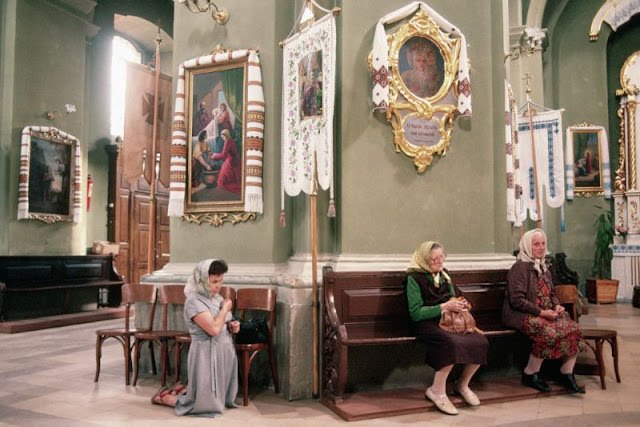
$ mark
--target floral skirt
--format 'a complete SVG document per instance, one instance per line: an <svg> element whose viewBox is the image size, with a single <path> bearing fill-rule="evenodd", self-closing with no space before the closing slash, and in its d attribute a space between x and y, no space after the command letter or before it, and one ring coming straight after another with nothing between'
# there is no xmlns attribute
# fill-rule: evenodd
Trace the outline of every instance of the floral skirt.
<svg viewBox="0 0 640 427"><path fill-rule="evenodd" d="M536 357L544 359L556 359L568 356L575 356L579 350L579 346L581 339L581 334L578 323L570 319L569 315L565 312L558 316L557 320L549 320L536 316L527 316L524 323L524 332L532 341L532 347L531 354Z"/></svg>

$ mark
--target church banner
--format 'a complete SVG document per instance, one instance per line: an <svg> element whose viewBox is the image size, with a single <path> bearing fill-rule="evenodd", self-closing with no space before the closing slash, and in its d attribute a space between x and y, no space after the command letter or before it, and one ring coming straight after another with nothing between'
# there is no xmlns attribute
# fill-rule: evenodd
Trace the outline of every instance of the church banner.
<svg viewBox="0 0 640 427"><path fill-rule="evenodd" d="M330 192L329 216L335 216L335 204L333 198L333 123L334 105L336 32L334 15L327 14L312 25L284 41L283 52L283 93L281 179L281 224L284 225L284 195L295 196L302 192L309 194L315 191L316 181L321 188Z"/></svg>

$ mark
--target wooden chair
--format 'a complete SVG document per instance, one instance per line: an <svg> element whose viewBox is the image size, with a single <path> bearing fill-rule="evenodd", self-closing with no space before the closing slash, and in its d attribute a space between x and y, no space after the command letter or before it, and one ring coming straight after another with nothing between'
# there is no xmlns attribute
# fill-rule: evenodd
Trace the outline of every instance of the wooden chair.
<svg viewBox="0 0 640 427"><path fill-rule="evenodd" d="M577 286L570 284L563 284L561 285L556 285L555 288L556 297L557 297L561 305L565 306L568 310L571 315L572 320L578 322L578 314L577 307L579 303L579 295Z"/></svg>
<svg viewBox="0 0 640 427"><path fill-rule="evenodd" d="M583 363L580 360L576 365L575 373L586 375L599 375L602 389L606 389L605 378L605 365L603 355L603 346L604 342L608 342L611 348L615 374L617 382L620 383L621 381L619 370L618 357L617 331L613 330L599 329L581 329L583 339L594 354L595 358L595 363L591 362Z"/></svg>
<svg viewBox="0 0 640 427"><path fill-rule="evenodd" d="M268 312L268 337L267 342L243 344L236 343L235 347L240 359L240 368L242 373L244 406L248 406L248 381L250 366L252 361L259 352L266 349L268 352L275 392L279 394L279 384L275 357L273 345L273 332L276 315L275 311L276 299L276 291L273 289L261 288L243 288L236 291L236 310L239 318L244 319L247 310Z"/></svg>
<svg viewBox="0 0 640 427"><path fill-rule="evenodd" d="M125 284L121 286L122 301L125 305L125 323L124 328L103 329L96 331L96 369L94 382L98 381L100 373L101 365L102 346L103 342L110 338L114 338L121 343L124 352L125 374L125 381L126 385L130 385L130 374L132 365L131 354L132 347L131 343L131 339L137 333L151 330L153 325L154 319L156 299L156 287L152 285L130 284ZM136 303L147 303L151 305L149 320L146 327L142 328L130 327L130 319L132 312L132 308ZM150 355L155 374L155 359L152 346L150 344Z"/></svg>
<svg viewBox="0 0 640 427"><path fill-rule="evenodd" d="M617 383L621 382L619 371L618 356L617 331L613 330L599 329L587 329L581 328L582 338L593 353L596 361L590 360L584 361L583 358L576 364L575 372L584 375L599 375L602 389L606 389L605 378L605 364L603 354L603 346L605 342L609 342L611 349ZM562 305L571 305L572 309L572 319L578 322L577 305L579 302L579 295L576 285L556 285L555 289L557 298Z"/></svg>
<svg viewBox="0 0 640 427"><path fill-rule="evenodd" d="M183 348L190 345L191 341L191 337L189 333L175 336L174 349L174 368L175 370L174 383L178 383L180 375L180 367L181 353ZM230 299L235 303L235 289L228 287L222 286L219 293L226 299Z"/></svg>
<svg viewBox="0 0 640 427"><path fill-rule="evenodd" d="M154 343L159 345L161 357L161 382L164 387L166 383L167 370L170 369L169 357L170 341L175 340L175 337L186 334L184 330L168 330L168 309L170 305L185 305L184 284L166 284L158 286L158 292L157 301L162 307L162 328L159 330L151 330L134 334L135 339L134 374L133 385L136 386L139 373L139 368L140 348L144 342L150 342L150 346Z"/></svg>

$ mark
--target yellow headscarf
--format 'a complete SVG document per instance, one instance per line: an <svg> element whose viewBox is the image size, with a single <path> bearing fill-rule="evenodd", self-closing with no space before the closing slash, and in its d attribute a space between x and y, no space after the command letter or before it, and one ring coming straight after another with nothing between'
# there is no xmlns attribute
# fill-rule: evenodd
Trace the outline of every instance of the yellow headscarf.
<svg viewBox="0 0 640 427"><path fill-rule="evenodd" d="M434 273L429 264L430 254L433 249L438 247L442 247L441 243L434 241L426 241L419 245L415 250L412 256L412 258L407 270L409 272L425 272Z"/></svg>
<svg viewBox="0 0 640 427"><path fill-rule="evenodd" d="M431 251L438 248L444 248L442 244L436 241L426 241L419 245L413 253L412 258L406 272L419 272L430 273L433 277L435 286L439 288L440 280L440 276L444 277L447 280L451 280L448 274L444 271L438 272L432 269L429 264Z"/></svg>

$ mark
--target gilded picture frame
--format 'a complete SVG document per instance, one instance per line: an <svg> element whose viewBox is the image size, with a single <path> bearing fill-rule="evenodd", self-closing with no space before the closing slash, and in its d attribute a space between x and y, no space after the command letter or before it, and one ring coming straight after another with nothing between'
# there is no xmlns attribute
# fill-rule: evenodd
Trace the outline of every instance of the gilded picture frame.
<svg viewBox="0 0 640 427"><path fill-rule="evenodd" d="M584 126L578 125L569 127L568 130L569 137L573 145L573 155L572 160L574 175L574 193L576 196L587 197L603 195L604 191L602 156L600 150L604 129L590 127L591 125L585 124Z"/></svg>
<svg viewBox="0 0 640 427"><path fill-rule="evenodd" d="M246 151L245 146L246 138L247 56L226 63L192 67L185 69L185 121L188 138L187 145L188 153L186 183L185 215L191 222L198 222L210 213L244 212Z"/></svg>
<svg viewBox="0 0 640 427"><path fill-rule="evenodd" d="M387 36L389 47L389 107L385 118L392 123L395 149L412 158L418 173L423 173L431 164L435 156L444 156L451 142L451 134L456 114L458 92L454 83L458 67L461 44L461 39L443 31L430 16L420 9L409 22L403 25L394 33Z"/></svg>
<svg viewBox="0 0 640 427"><path fill-rule="evenodd" d="M24 128L22 137L21 158L18 198L18 219L33 219L42 221L48 224L74 220L75 198L78 198L79 168L76 164L78 157L79 141L74 137L53 127L30 126Z"/></svg>

